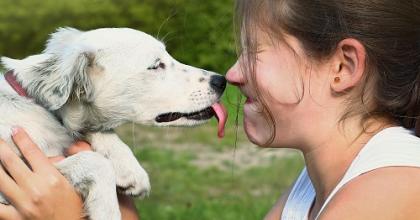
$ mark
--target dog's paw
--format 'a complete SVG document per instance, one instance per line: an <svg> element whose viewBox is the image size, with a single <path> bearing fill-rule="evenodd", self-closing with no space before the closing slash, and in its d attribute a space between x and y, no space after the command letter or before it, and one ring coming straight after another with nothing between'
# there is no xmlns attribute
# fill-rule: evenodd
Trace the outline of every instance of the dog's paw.
<svg viewBox="0 0 420 220"><path fill-rule="evenodd" d="M4 195L0 192L0 203L6 205L11 205L9 204L11 203L6 200Z"/></svg>
<svg viewBox="0 0 420 220"><path fill-rule="evenodd" d="M116 170L115 168L116 176L116 180L118 192L124 194L138 197L143 198L149 195L151 188L149 178L147 172L137 163L135 164L120 164Z"/></svg>

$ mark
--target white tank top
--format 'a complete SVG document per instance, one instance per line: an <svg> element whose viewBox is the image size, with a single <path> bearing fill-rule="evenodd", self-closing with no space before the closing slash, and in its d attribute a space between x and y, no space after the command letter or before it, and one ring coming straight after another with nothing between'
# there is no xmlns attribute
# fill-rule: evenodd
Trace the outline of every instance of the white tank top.
<svg viewBox="0 0 420 220"><path fill-rule="evenodd" d="M354 178L362 174L373 170L379 168L394 166L420 167L420 138L416 137L413 131L400 127L392 127L383 130L373 136L358 154L349 167L341 180L327 198L316 218L317 220L319 215L337 192L348 182ZM309 216L309 212L315 199L315 191L307 172L306 168L304 168L293 187L286 202L282 213L281 220L307 220Z"/></svg>

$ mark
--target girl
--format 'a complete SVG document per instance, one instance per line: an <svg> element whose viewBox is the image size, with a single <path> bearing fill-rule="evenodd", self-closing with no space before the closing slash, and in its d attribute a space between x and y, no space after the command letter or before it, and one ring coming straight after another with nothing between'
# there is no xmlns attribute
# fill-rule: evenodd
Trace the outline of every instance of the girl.
<svg viewBox="0 0 420 220"><path fill-rule="evenodd" d="M238 0L236 5L238 31L240 42L240 56L237 63L227 73L227 80L238 87L247 98L244 108L244 128L251 142L263 147L294 148L303 152L306 167L288 192L283 195L267 215L267 219L420 219L420 168L420 138L415 136L416 119L420 114L420 1L367 0Z"/></svg>

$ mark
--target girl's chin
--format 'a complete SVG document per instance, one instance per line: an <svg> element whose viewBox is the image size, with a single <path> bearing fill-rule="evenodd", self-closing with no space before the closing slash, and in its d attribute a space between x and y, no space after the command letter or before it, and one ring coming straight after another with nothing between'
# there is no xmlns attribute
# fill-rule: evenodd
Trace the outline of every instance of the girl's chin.
<svg viewBox="0 0 420 220"><path fill-rule="evenodd" d="M255 132L251 131L249 131L251 130L246 128L248 127L244 126L244 129L246 134L249 141L254 144L259 146L260 144L257 140L257 138Z"/></svg>
<svg viewBox="0 0 420 220"><path fill-rule="evenodd" d="M250 142L251 142L256 145L260 146L264 144L265 143L263 139L267 134L270 134L270 131L267 131L258 129L256 125L254 124L249 120L248 121L246 115L244 118L244 130Z"/></svg>
<svg viewBox="0 0 420 220"><path fill-rule="evenodd" d="M246 117L251 117L251 119L258 117L260 114L258 109L259 109L256 102L246 102L243 107L244 115Z"/></svg>

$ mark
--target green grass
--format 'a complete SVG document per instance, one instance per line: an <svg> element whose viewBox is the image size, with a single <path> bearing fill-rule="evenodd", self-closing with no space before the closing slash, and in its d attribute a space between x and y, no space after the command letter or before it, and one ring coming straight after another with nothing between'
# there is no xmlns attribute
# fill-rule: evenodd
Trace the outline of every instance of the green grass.
<svg viewBox="0 0 420 220"><path fill-rule="evenodd" d="M172 150L158 150L153 146L149 146L136 150L136 154L151 177L152 191L150 197L136 203L143 219L202 220L209 219L261 219L267 212L282 192L295 178L302 165L302 161L296 154L280 159L275 159L268 165L243 170L235 166L231 169L223 169L212 167L203 169L189 163L196 157L192 153L185 151L181 152Z"/></svg>

